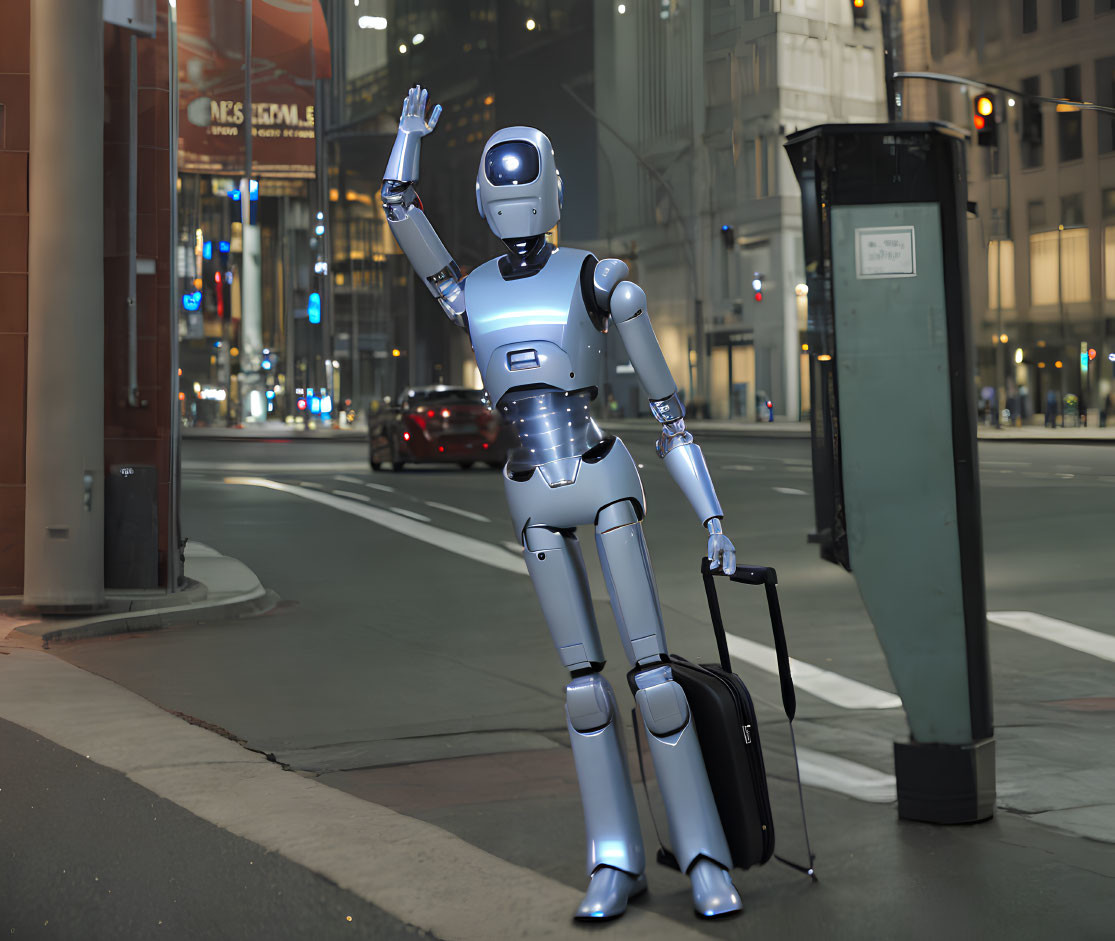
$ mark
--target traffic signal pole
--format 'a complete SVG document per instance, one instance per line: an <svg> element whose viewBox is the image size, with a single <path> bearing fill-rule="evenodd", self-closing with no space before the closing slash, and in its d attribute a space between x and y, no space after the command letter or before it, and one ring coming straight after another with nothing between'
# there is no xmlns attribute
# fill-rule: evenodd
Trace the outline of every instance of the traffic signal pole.
<svg viewBox="0 0 1115 941"><path fill-rule="evenodd" d="M29 191L26 485L24 607L60 613L97 609L104 604L104 402L103 167L104 80L102 0L36 0L31 5L30 155L32 159Z"/></svg>

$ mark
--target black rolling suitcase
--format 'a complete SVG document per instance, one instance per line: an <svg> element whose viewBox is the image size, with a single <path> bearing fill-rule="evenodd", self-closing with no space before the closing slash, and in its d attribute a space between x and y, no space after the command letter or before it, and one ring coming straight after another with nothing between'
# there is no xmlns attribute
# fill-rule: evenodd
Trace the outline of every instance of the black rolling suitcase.
<svg viewBox="0 0 1115 941"><path fill-rule="evenodd" d="M757 720L752 699L743 681L733 673L713 575L706 558L701 569L720 659L720 664L695 664L676 654L670 657L674 678L682 687L689 702L715 800L732 856L733 867L744 869L765 863L774 856L775 832ZM796 710L796 698L789 667L789 659L777 593L775 571L768 567L740 565L729 579L736 582L765 587L775 644L783 706L791 726ZM809 864L802 865L777 856L782 862L814 878L813 855L804 832ZM678 869L677 862L670 851L660 845L658 862ZM638 757L645 787L646 781L641 745ZM633 670L627 676L634 692L635 687ZM804 830L804 807L801 803Z"/></svg>

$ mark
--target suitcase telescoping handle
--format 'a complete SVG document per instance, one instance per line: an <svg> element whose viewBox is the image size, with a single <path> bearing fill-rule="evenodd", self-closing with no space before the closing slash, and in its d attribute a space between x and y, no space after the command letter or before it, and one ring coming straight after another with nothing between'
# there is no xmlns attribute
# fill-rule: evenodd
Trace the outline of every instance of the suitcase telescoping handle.
<svg viewBox="0 0 1115 941"><path fill-rule="evenodd" d="M772 626L783 705L788 719L792 722L796 712L796 696L791 676L788 651L777 592L777 576L774 568L762 566L737 565L735 572L729 577L731 581L754 585L762 585L765 589ZM732 673L728 647L713 574L708 558L703 558L701 568L702 576L722 669Z"/></svg>

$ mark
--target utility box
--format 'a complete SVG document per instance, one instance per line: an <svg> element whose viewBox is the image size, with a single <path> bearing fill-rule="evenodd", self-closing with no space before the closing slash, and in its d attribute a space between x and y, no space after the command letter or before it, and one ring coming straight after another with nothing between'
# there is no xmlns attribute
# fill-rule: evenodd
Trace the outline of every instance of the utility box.
<svg viewBox="0 0 1115 941"><path fill-rule="evenodd" d="M790 135L785 145L802 190L804 246L808 289L808 325L816 534L822 557L853 572L908 716L910 741L894 743L900 817L940 823L974 822L992 816L995 802L995 768L976 437L976 411L968 309L965 134L949 125L934 122L819 126Z"/></svg>
<svg viewBox="0 0 1115 941"><path fill-rule="evenodd" d="M105 483L105 589L158 589L158 543L157 468L149 465L111 465Z"/></svg>

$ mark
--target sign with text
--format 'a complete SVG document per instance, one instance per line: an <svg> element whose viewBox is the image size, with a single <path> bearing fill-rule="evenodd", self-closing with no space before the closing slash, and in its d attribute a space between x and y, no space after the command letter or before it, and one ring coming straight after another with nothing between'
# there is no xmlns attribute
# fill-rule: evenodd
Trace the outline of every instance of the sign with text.
<svg viewBox="0 0 1115 941"><path fill-rule="evenodd" d="M330 75L330 56L326 23L318 0L252 0L252 103L253 177L313 177L315 173L314 79ZM179 167L180 171L242 176L245 161L244 132L247 124L244 103L244 4L235 0L210 3L205 0L178 0L179 108Z"/></svg>
<svg viewBox="0 0 1115 941"><path fill-rule="evenodd" d="M888 278L916 276L915 234L913 225L912 226L855 228L855 257L857 278Z"/></svg>

